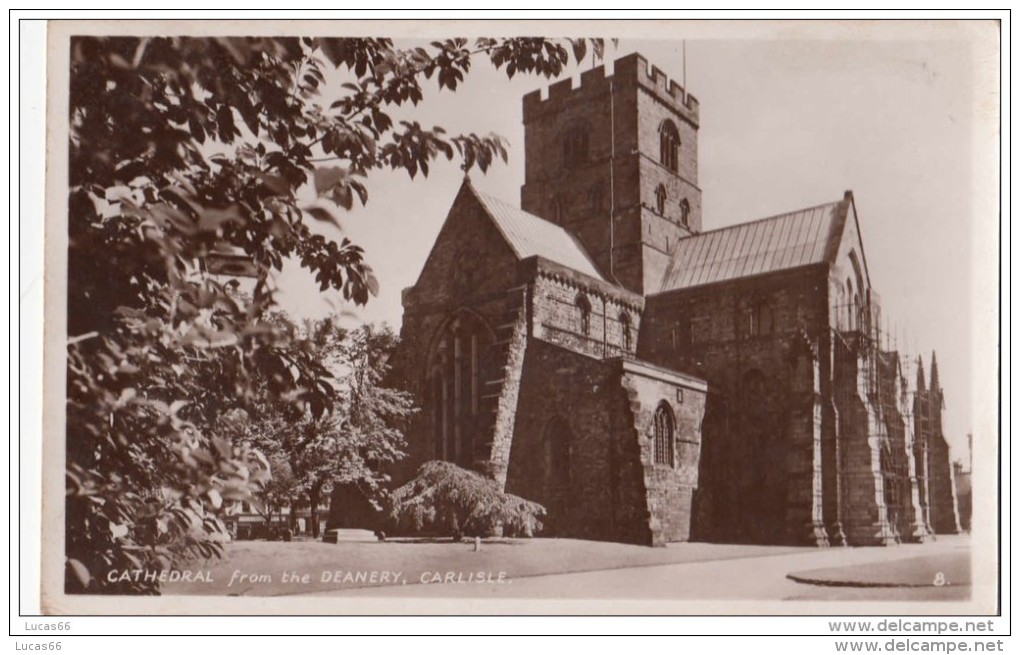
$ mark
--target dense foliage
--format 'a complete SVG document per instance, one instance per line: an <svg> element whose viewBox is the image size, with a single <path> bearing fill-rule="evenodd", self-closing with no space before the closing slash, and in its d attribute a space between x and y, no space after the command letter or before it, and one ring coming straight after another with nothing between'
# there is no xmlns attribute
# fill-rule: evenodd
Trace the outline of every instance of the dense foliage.
<svg viewBox="0 0 1020 655"><path fill-rule="evenodd" d="M354 303L365 303L378 286L360 248L346 239L331 241L314 229L319 222L335 223L338 210L369 199L363 177L375 168L426 174L435 158L459 156L466 171L506 157L503 140L495 135L448 135L444 129L395 119L390 112L423 99L422 84L434 78L442 89L455 90L477 55L508 73L559 74L570 58L584 57L585 42L520 38L441 41L420 48L398 49L387 39L76 37L71 42L69 178L66 587L71 592L155 593L159 587L147 577L118 575L125 571L160 571L189 557L217 555L224 528L219 518L225 502L247 497L271 475L266 455L232 437L231 420L251 420L263 407L291 404L307 426L326 420L338 431L348 418L335 409L336 389L308 336L265 319L273 304L272 273L292 258L314 275L323 291L333 290ZM225 255L245 260L255 281L250 299L238 296L216 270ZM305 190L314 190L314 201L301 201ZM347 81L327 85L327 74Z"/></svg>
<svg viewBox="0 0 1020 655"><path fill-rule="evenodd" d="M505 492L495 480L480 473L462 468L450 462L431 461L422 465L413 479L393 492L390 498L391 516L399 525L417 530L430 530L450 535L457 539L463 536L488 536L501 529L505 536L532 536L542 529L540 518L545 514L545 508L536 503Z"/></svg>
<svg viewBox="0 0 1020 655"><path fill-rule="evenodd" d="M404 456L404 438L402 427L415 408L409 393L383 385L383 380L388 370L388 360L397 346L397 337L390 328L367 325L351 330L340 327L332 319L306 324L303 328L304 337L316 353L316 359L332 372L333 404L330 412L317 416L307 409L286 402L272 401L246 420L243 432L236 441L249 444L268 457L273 477L256 485L256 494L266 507L309 507L313 536L318 536L318 506L335 484L356 483L376 505L381 505L389 479L387 467ZM275 322L286 322L283 317L275 315ZM276 476L277 469L285 475Z"/></svg>

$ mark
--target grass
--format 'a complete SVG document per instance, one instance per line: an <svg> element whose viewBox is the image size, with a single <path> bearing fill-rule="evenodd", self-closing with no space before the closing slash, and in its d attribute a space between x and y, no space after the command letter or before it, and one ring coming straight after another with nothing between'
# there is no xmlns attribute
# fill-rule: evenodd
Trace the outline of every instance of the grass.
<svg viewBox="0 0 1020 655"><path fill-rule="evenodd" d="M509 580L519 577L727 559L797 552L809 549L795 547L685 543L656 548L614 543L566 539L501 539L483 541L480 551L474 551L474 542L429 541L345 542L330 544L314 541L277 542L247 541L227 544L223 559L195 563L190 570L209 580L167 583L162 590L163 594L271 596L326 592L345 589L423 583L450 576L466 582Z"/></svg>

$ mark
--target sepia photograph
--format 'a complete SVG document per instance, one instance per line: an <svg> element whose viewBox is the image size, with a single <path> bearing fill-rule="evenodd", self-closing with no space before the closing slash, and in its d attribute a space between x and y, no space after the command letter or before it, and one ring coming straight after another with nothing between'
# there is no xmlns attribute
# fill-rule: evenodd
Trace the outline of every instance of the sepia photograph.
<svg viewBox="0 0 1020 655"><path fill-rule="evenodd" d="M988 615L1000 611L999 226L999 27L997 21L57 21L48 24L46 265L41 604L44 614L749 614Z"/></svg>

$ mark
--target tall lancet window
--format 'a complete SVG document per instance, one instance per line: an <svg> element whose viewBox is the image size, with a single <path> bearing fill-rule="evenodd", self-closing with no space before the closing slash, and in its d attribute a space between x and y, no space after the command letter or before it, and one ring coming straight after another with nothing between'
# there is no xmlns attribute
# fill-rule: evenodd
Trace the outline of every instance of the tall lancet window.
<svg viewBox="0 0 1020 655"><path fill-rule="evenodd" d="M690 216L690 204L687 199L683 199L680 203L680 218L681 224L685 226L689 226Z"/></svg>
<svg viewBox="0 0 1020 655"><path fill-rule="evenodd" d="M621 344L625 352L629 352L632 351L632 331L631 318L628 312L625 311L620 314L621 336Z"/></svg>
<svg viewBox="0 0 1020 655"><path fill-rule="evenodd" d="M493 340L491 330L480 317L463 310L445 323L434 339L429 361L428 381L429 401L427 405L431 414L434 458L470 466L480 454L477 449L485 436L480 433L486 426L483 417L482 407L488 372L488 354Z"/></svg>
<svg viewBox="0 0 1020 655"><path fill-rule="evenodd" d="M669 120L665 120L660 127L660 163L674 173L678 171L680 140L678 131L674 123Z"/></svg>
<svg viewBox="0 0 1020 655"><path fill-rule="evenodd" d="M577 296L575 303L578 309L579 315L579 327L581 334L589 337L591 329L591 313L592 309L591 304L587 297L582 293Z"/></svg>
<svg viewBox="0 0 1020 655"><path fill-rule="evenodd" d="M655 412L654 417L654 464L673 466L674 458L674 441L675 423L672 410L666 402L661 402Z"/></svg>

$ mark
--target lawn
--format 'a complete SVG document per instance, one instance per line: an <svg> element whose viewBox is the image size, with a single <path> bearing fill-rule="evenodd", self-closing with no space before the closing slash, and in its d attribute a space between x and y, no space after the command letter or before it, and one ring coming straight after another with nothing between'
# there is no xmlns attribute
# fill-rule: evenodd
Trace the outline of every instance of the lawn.
<svg viewBox="0 0 1020 655"><path fill-rule="evenodd" d="M162 589L163 594L265 596L275 596L322 592L365 587L459 582L467 584L506 584L516 578L541 575L785 554L809 549L792 547L685 543L659 548L569 539L502 539L484 541L476 553L474 544L431 541L345 542L330 544L314 541L276 542L246 541L227 544L223 559L195 563L189 568L192 580L166 583Z"/></svg>

